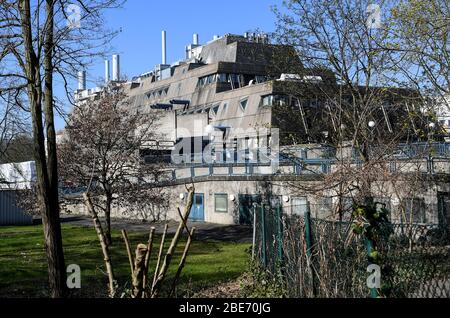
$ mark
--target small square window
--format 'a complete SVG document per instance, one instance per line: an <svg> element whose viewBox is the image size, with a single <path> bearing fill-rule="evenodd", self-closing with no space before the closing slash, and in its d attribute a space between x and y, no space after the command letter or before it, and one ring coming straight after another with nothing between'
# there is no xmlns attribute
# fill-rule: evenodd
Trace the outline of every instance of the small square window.
<svg viewBox="0 0 450 318"><path fill-rule="evenodd" d="M226 194L215 194L215 212L223 213L227 213L228 211L228 195Z"/></svg>
<svg viewBox="0 0 450 318"><path fill-rule="evenodd" d="M307 208L308 201L306 197L295 197L293 198L292 199L292 214L294 215L305 216L303 215L307 212L308 206Z"/></svg>
<svg viewBox="0 0 450 318"><path fill-rule="evenodd" d="M405 209L405 214L406 215L402 216L402 221L407 224L412 223L425 223L426 221L425 210L425 204L424 199L418 198L407 198L403 200L403 204Z"/></svg>
<svg viewBox="0 0 450 318"><path fill-rule="evenodd" d="M333 209L333 202L331 197L321 197L317 205L316 210L316 217L321 219L325 219L329 217L333 214L332 207Z"/></svg>

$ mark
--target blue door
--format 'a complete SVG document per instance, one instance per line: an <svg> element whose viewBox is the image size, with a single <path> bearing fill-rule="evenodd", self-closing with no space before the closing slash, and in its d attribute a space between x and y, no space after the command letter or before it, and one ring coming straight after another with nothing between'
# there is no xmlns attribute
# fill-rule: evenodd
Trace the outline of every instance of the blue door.
<svg viewBox="0 0 450 318"><path fill-rule="evenodd" d="M191 210L189 218L192 221L204 221L204 194L197 194L197 192L194 196L194 201Z"/></svg>

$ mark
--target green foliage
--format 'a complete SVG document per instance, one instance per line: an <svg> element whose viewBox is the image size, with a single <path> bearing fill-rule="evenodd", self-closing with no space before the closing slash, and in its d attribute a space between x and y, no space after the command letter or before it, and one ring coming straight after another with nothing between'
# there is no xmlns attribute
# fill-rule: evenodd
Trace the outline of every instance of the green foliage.
<svg viewBox="0 0 450 318"><path fill-rule="evenodd" d="M250 261L247 270L241 279L241 297L248 298L281 298L286 297L286 290L284 280L280 270L274 271L278 274L274 275L265 270L258 261Z"/></svg>

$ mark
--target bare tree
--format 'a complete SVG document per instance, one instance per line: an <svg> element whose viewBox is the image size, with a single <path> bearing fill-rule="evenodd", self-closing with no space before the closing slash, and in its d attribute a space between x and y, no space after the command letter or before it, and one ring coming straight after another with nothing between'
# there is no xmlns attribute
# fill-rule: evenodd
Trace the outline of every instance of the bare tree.
<svg viewBox="0 0 450 318"><path fill-rule="evenodd" d="M30 111L33 134L33 154L36 165L38 204L43 221L45 242L48 264L50 291L51 297L63 297L66 293L65 268L59 217L58 179L56 149L56 137L54 123L54 112L58 110L54 93L54 76L58 74L67 84L67 74L74 74L73 69L89 61L87 57L100 53L99 47L111 38L111 32L103 33L101 13L103 9L116 6L119 1L107 0L77 1L80 14L72 18L65 12L70 2L63 0L54 0L38 1L22 0L18 1L2 0L0 4L0 39L1 43L0 62L2 92L14 92L16 106Z"/></svg>
<svg viewBox="0 0 450 318"><path fill-rule="evenodd" d="M447 96L450 92L450 41L449 37L450 31L450 3L445 0L409 0L405 1L395 1L387 20L382 26L390 34L381 45L384 50L393 52L393 59L397 64L396 71L405 76L404 80L410 85L419 89L425 93L436 96Z"/></svg>
<svg viewBox="0 0 450 318"><path fill-rule="evenodd" d="M312 2L305 0L291 0L285 2L285 8L275 10L278 20L277 39L282 43L289 44L296 47L303 65L297 72L307 78L320 75L320 81L305 81L288 86L287 91L295 100L278 107L281 118L297 116L301 124L302 115L307 118L303 126L310 126L315 128L314 134L306 128L288 132L289 136L283 139L296 143L314 140L339 150L325 156L336 159L339 164L332 174L333 182L327 179L324 185L327 190L337 187L343 191L357 191L359 195L358 202L366 205L373 199L372 186L375 179L386 172L386 158L395 151L400 142L418 138L416 128L424 128L423 119L418 110L422 99L419 92L402 87L388 87L396 82L392 80L394 64L390 51L382 49L380 44L388 38L389 34L385 29L378 28L370 23L368 9L370 2L347 0L343 1L325 0ZM354 159L358 160L361 164L355 165ZM313 192L318 193L318 188L314 187ZM345 149L351 149L346 155ZM291 111L284 111L287 106ZM297 108L303 108L303 112Z"/></svg>
<svg viewBox="0 0 450 318"><path fill-rule="evenodd" d="M120 88L109 87L98 100L92 100L75 108L69 119L69 123L66 128L64 142L60 145L59 154L61 169L61 177L66 187L87 188L91 185L90 192L95 207L104 213L106 220L105 235L107 239L107 244L111 245L111 216L113 207L124 210L127 214L132 207L140 208L150 204L163 205L165 200L161 189L152 187L153 182L157 182L163 172L161 164L144 164L141 152L151 141L156 139L157 128L156 123L158 117L157 113L142 114L130 108L127 97Z"/></svg>

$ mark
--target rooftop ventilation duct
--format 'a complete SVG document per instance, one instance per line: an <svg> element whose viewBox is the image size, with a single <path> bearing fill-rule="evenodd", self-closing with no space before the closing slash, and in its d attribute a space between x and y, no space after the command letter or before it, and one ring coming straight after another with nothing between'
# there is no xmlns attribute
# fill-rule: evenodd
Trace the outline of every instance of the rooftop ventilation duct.
<svg viewBox="0 0 450 318"><path fill-rule="evenodd" d="M199 36L196 32L194 35L193 33L193 45L199 45Z"/></svg>
<svg viewBox="0 0 450 318"><path fill-rule="evenodd" d="M116 54L112 56L112 80L115 81L119 81L120 79L120 56Z"/></svg>
<svg viewBox="0 0 450 318"><path fill-rule="evenodd" d="M86 71L83 70L78 72L78 90L82 90L82 91L86 90Z"/></svg>
<svg viewBox="0 0 450 318"><path fill-rule="evenodd" d="M110 80L110 65L109 60L105 60L104 62L105 66L105 83L108 83Z"/></svg>
<svg viewBox="0 0 450 318"><path fill-rule="evenodd" d="M166 31L162 31L162 64L165 65L167 64L167 55L166 38Z"/></svg>

